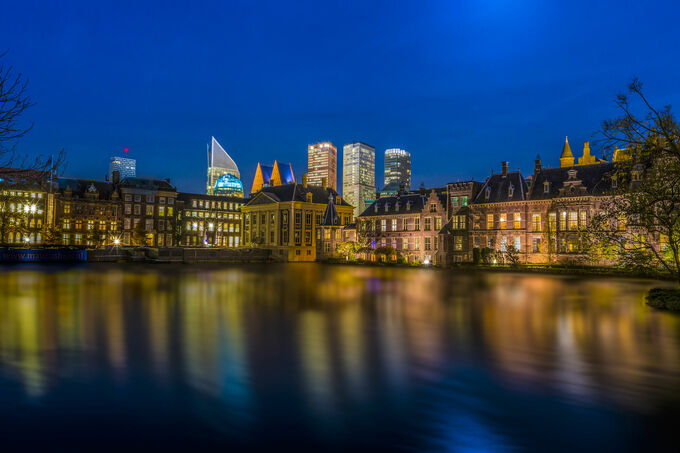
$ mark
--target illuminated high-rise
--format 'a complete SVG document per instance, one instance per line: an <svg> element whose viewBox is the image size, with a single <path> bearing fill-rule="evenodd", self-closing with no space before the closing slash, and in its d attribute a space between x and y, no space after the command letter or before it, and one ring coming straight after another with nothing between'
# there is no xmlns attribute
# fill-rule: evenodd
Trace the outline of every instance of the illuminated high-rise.
<svg viewBox="0 0 680 453"><path fill-rule="evenodd" d="M385 150L384 184L386 189L394 188L398 191L402 186L406 191L410 190L411 182L411 162L410 153L405 150L397 148Z"/></svg>
<svg viewBox="0 0 680 453"><path fill-rule="evenodd" d="M236 179L240 180L240 173L236 164L214 137L213 137L208 149L208 166L206 191L209 196L215 194L215 187L219 180L221 184L225 182L224 178L220 181L220 177L226 174L233 175Z"/></svg>
<svg viewBox="0 0 680 453"><path fill-rule="evenodd" d="M122 157L110 157L110 163L109 180L112 181L114 180L114 172L118 172L118 177L120 181L121 181L127 177L136 177L136 160Z"/></svg>
<svg viewBox="0 0 680 453"><path fill-rule="evenodd" d="M322 186L322 181L325 177L328 186L336 191L337 185L337 148L330 142L321 142L314 144L308 145L308 161L307 180L309 185Z"/></svg>
<svg viewBox="0 0 680 453"><path fill-rule="evenodd" d="M354 215L355 219L363 211L366 200L375 198L375 148L362 142L354 142L344 145L343 150L343 198L354 207Z"/></svg>

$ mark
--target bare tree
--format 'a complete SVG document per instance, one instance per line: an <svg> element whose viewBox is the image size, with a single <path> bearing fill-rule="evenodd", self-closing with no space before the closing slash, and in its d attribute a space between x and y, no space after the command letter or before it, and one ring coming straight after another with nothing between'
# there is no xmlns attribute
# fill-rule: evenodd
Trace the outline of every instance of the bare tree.
<svg viewBox="0 0 680 453"><path fill-rule="evenodd" d="M22 72L16 72L12 66L3 63L8 51L0 53L0 169L12 167L21 169L25 171L41 171L48 175L55 175L65 166L65 154L63 149L54 155L48 156L30 156L17 153L16 148L16 141L27 134L33 127L33 123L23 123L22 118L25 111L34 105L28 94L28 79Z"/></svg>
<svg viewBox="0 0 680 453"><path fill-rule="evenodd" d="M660 110L652 106L644 94L641 83L636 79L630 83L628 94L619 94L616 103L622 115L617 118L603 122L601 133L606 154L615 161L614 170L610 173L611 196L604 199L591 224L592 235L601 248L607 250L621 265L644 267L656 266L664 269L680 281L680 128L673 115L669 105ZM634 113L633 102L640 111L641 115Z"/></svg>

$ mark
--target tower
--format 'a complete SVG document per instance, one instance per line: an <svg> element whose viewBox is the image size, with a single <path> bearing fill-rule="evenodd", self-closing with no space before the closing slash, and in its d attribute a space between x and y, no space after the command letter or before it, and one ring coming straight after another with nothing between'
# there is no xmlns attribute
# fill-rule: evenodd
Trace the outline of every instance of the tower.
<svg viewBox="0 0 680 453"><path fill-rule="evenodd" d="M565 143L563 147L562 153L560 157L560 167L567 167L574 166L574 157L570 148L568 140L568 137L565 137Z"/></svg>
<svg viewBox="0 0 680 453"><path fill-rule="evenodd" d="M215 186L221 176L228 174L234 175L236 179L240 180L240 173L237 166L233 160L224 149L213 136L211 142L208 148L208 166L206 192L209 195L213 195L215 190Z"/></svg>
<svg viewBox="0 0 680 453"><path fill-rule="evenodd" d="M308 168L307 172L308 178L308 184L318 186L322 186L322 179L325 178L329 187L336 190L337 186L337 148L330 142L321 142L312 145L308 145Z"/></svg>
<svg viewBox="0 0 680 453"><path fill-rule="evenodd" d="M365 201L375 198L375 149L371 146L361 142L355 142L344 145L343 150L343 197L348 203L354 207L353 216L356 217L363 212Z"/></svg>

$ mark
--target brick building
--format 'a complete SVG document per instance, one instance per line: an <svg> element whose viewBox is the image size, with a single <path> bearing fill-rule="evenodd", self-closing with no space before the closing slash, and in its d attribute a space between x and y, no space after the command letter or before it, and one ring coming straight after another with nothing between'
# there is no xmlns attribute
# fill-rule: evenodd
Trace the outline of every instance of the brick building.
<svg viewBox="0 0 680 453"><path fill-rule="evenodd" d="M104 181L64 178L58 178L58 193L56 199L54 225L61 232L61 245L90 246L113 245L120 243L122 222L120 200L118 192L113 184Z"/></svg>
<svg viewBox="0 0 680 453"><path fill-rule="evenodd" d="M396 255L410 262L419 262L427 264L438 264L437 252L439 244L438 234L447 218L447 198L446 189L440 188L410 192L401 192L394 196L382 197L377 199L366 209L359 216L357 220L357 234L362 245L374 249L385 247L390 247L396 251ZM374 253L368 253L366 259L375 259Z"/></svg>

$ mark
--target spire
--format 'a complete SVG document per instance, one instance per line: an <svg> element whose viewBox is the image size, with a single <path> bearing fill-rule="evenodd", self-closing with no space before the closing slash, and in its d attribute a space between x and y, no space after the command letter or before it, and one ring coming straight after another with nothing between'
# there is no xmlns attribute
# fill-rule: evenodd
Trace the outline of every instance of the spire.
<svg viewBox="0 0 680 453"><path fill-rule="evenodd" d="M322 226L337 226L341 225L340 218L334 205L334 197L332 191L329 195L329 199L328 204L323 216L321 223Z"/></svg>
<svg viewBox="0 0 680 453"><path fill-rule="evenodd" d="M560 157L560 166L565 167L574 166L574 157L570 148L568 140L568 137L565 137L565 143L563 147L562 153Z"/></svg>

